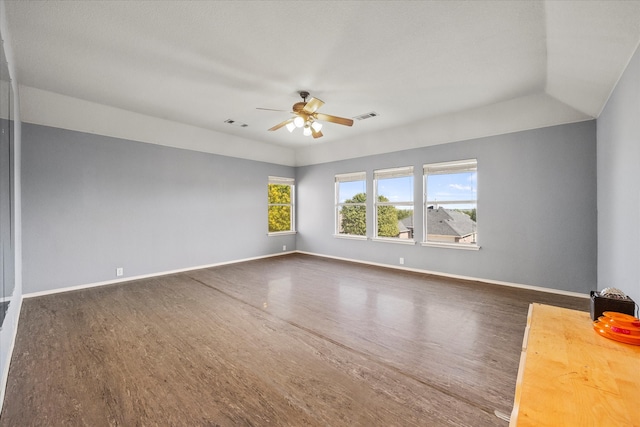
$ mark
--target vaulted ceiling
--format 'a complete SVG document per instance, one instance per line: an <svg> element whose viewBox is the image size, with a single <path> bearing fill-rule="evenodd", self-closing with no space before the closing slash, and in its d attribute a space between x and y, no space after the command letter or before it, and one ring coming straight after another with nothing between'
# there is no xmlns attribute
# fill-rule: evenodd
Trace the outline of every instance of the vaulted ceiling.
<svg viewBox="0 0 640 427"><path fill-rule="evenodd" d="M296 153L286 164L305 164L537 127L597 118L640 41L640 1L531 1L196 1L6 1L6 9L22 103L22 120L50 125L41 107L53 98L61 106L98 104L124 112L173 122L216 135L232 135L231 141L241 141L241 149L251 151L252 146ZM288 118L301 89L326 102L320 112L349 118L374 111L378 116L355 122L352 128L328 123L323 130L324 137L316 139L282 129L271 133L267 129ZM112 127L135 125L122 120ZM263 111L259 107L285 111ZM236 125L224 123L231 118Z"/></svg>

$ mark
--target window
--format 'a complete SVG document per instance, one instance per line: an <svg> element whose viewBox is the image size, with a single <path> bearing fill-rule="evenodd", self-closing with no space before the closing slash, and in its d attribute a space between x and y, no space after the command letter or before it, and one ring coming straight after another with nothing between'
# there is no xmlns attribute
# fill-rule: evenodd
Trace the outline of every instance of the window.
<svg viewBox="0 0 640 427"><path fill-rule="evenodd" d="M425 211L425 229L424 242L444 246L450 245L463 247L468 246L477 248L477 161L476 159L424 165Z"/></svg>
<svg viewBox="0 0 640 427"><path fill-rule="evenodd" d="M295 232L294 200L295 200L294 188L295 190L294 179L289 178L269 177L268 190L268 229L270 234L274 233Z"/></svg>
<svg viewBox="0 0 640 427"><path fill-rule="evenodd" d="M412 242L414 237L413 214L413 167L398 168L374 171L375 203L376 212L375 221L376 238L389 238Z"/></svg>
<svg viewBox="0 0 640 427"><path fill-rule="evenodd" d="M335 213L336 235L349 236L361 236L366 237L366 172L357 172L355 173L340 174L335 176Z"/></svg>

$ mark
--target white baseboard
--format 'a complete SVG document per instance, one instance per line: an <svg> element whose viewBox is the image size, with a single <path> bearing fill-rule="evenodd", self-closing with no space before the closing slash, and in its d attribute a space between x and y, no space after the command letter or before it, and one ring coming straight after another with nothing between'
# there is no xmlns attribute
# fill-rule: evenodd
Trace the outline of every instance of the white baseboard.
<svg viewBox="0 0 640 427"><path fill-rule="evenodd" d="M54 294L78 290L127 282L137 280L162 276L213 267L238 263L295 253L295 251L285 251L287 252L282 252L255 257L222 262L185 268L135 276L105 281L97 282L43 291L28 293L23 295L23 298L30 298Z"/></svg>
<svg viewBox="0 0 640 427"><path fill-rule="evenodd" d="M581 293L542 287L495 280L446 273L428 270L412 268L401 266L379 263L347 258L302 251L295 251L298 253L315 256L363 264L395 269L445 277L464 280L517 288L556 294L574 297L585 298L590 298L589 294L585 294Z"/></svg>
<svg viewBox="0 0 640 427"><path fill-rule="evenodd" d="M429 270L412 268L401 266L366 261L297 250L271 254L255 257L197 266L143 275L129 277L80 285L24 294L22 298L30 298L71 291L126 282L136 280L155 277L213 267L232 264L290 254L297 253L363 264L433 275L457 279L511 287L581 298L589 298L589 294L568 291L523 284L452 274Z"/></svg>

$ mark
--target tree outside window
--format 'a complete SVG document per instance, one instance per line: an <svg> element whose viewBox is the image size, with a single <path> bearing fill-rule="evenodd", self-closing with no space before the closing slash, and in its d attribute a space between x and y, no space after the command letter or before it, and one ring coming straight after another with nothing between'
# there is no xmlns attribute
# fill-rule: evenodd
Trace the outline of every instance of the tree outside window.
<svg viewBox="0 0 640 427"><path fill-rule="evenodd" d="M268 192L268 227L269 233L290 232L295 231L294 222L294 180L289 178L269 177Z"/></svg>
<svg viewBox="0 0 640 427"><path fill-rule="evenodd" d="M366 236L366 193L357 193L352 199L348 199L340 210L340 232L345 234Z"/></svg>
<svg viewBox="0 0 640 427"><path fill-rule="evenodd" d="M366 236L366 172L351 173L341 174L335 176L335 191L336 235L353 236Z"/></svg>

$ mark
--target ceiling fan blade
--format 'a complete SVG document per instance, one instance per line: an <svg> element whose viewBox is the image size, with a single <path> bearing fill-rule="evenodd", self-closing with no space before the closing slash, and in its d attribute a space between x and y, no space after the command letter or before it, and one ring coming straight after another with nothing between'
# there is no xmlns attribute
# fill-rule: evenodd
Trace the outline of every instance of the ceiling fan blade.
<svg viewBox="0 0 640 427"><path fill-rule="evenodd" d="M350 119L334 116L321 113L316 113L315 112L314 117L319 120L330 122L347 126L352 126L354 122Z"/></svg>
<svg viewBox="0 0 640 427"><path fill-rule="evenodd" d="M314 139L322 137L323 135L321 131L315 131L312 127L312 135Z"/></svg>
<svg viewBox="0 0 640 427"><path fill-rule="evenodd" d="M303 108L303 111L309 114L312 114L316 112L324 103L322 100L315 98L312 97L306 104Z"/></svg>
<svg viewBox="0 0 640 427"><path fill-rule="evenodd" d="M258 107L255 109L261 110L272 111L285 112L289 112L286 110L277 109L263 108Z"/></svg>
<svg viewBox="0 0 640 427"><path fill-rule="evenodd" d="M289 119L284 121L276 125L269 129L267 130L270 131L274 131L279 129L285 126L289 123L293 121L293 117Z"/></svg>

